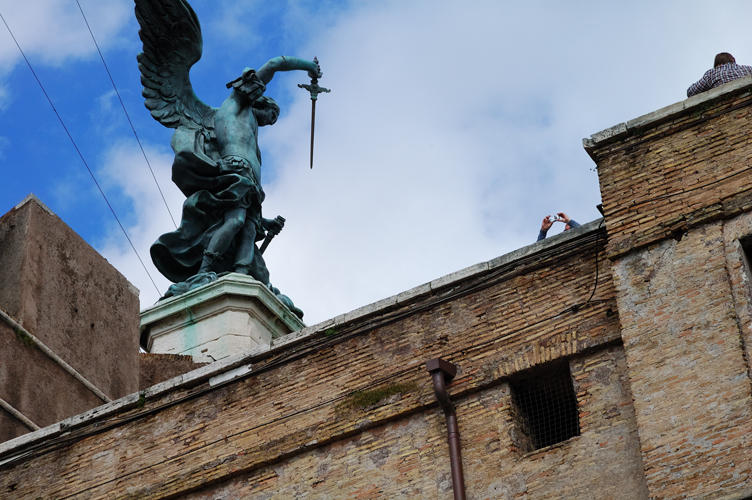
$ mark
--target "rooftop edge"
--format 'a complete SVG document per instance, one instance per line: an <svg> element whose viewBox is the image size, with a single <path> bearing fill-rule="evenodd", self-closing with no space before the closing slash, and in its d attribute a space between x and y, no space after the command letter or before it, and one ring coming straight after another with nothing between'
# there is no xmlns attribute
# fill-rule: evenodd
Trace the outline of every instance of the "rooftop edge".
<svg viewBox="0 0 752 500"><path fill-rule="evenodd" d="M752 76L746 76L699 94L628 121L625 123L621 123L593 134L588 138L583 138L583 148L590 153L596 147L603 146L639 131L647 129L669 120L673 119L686 112L727 97L752 89Z"/></svg>

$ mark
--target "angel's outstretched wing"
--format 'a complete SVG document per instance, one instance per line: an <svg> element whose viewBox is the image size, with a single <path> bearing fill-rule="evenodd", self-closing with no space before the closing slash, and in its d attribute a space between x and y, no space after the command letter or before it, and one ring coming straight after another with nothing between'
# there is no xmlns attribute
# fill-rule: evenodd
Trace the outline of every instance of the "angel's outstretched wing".
<svg viewBox="0 0 752 500"><path fill-rule="evenodd" d="M135 13L140 26L139 35L143 43L143 52L137 55L146 107L150 110L153 117L167 127L174 128L182 126L194 129L199 128L214 128L214 119L217 109L207 105L196 96L190 83L189 70L201 57L203 44L200 25L197 16L186 0L135 0Z"/></svg>

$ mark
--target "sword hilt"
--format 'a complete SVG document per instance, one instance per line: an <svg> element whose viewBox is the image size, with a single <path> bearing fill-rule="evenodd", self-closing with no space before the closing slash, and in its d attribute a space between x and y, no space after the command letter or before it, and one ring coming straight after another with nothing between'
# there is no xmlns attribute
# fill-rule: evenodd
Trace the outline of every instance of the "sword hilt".
<svg viewBox="0 0 752 500"><path fill-rule="evenodd" d="M327 93L331 92L331 90L318 85L318 78L311 78L311 85L305 84L298 84L298 87L309 91L312 101L316 101L319 93ZM315 56L314 61L318 66L318 61Z"/></svg>
<svg viewBox="0 0 752 500"><path fill-rule="evenodd" d="M310 97L312 101L316 101L319 93L328 93L332 90L319 86L316 78L312 78L311 85L305 84L298 84L298 87L310 91Z"/></svg>
<svg viewBox="0 0 752 500"><path fill-rule="evenodd" d="M267 230L267 234L259 250L262 255L272 240L276 235L268 231ZM283 225L286 220L281 216L277 216L275 219Z"/></svg>

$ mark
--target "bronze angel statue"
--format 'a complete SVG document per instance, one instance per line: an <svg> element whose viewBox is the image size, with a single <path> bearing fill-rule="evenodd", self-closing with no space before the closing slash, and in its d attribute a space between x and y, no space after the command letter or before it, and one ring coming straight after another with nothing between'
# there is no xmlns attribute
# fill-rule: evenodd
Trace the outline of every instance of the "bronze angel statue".
<svg viewBox="0 0 752 500"><path fill-rule="evenodd" d="M153 262L162 274L175 283L165 296L176 295L217 279L218 273L235 272L249 275L268 286L293 312L302 318L302 311L270 284L268 271L256 242L264 239L267 233L276 234L282 229L284 218L266 219L262 217L261 157L257 141L258 127L275 124L280 110L275 102L263 93L277 71L303 70L314 80L322 76L318 62L283 56L272 59L257 70L246 68L238 78L227 84L230 94L219 108L207 105L195 95L189 77L190 68L201 58L203 42L198 18L186 0L135 0L135 13L141 28L139 32L144 51L137 56L146 106L160 123L175 130L171 143L175 154L171 178L186 196L179 228L159 237L150 249Z"/></svg>

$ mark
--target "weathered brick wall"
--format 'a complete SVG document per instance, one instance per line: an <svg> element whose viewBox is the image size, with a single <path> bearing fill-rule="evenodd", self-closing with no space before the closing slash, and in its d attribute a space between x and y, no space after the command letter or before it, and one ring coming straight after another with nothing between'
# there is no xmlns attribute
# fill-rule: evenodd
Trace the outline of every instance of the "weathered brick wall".
<svg viewBox="0 0 752 500"><path fill-rule="evenodd" d="M509 417L512 403L508 384L502 383L455 401L465 457L465 474L469 498L520 498L621 499L636 500L647 497L634 422L623 351L620 346L612 346L591 354L572 357L570 362L582 410L581 435L553 447L522 456L512 450L512 423ZM451 474L447 456L446 431L442 411L435 409L406 416L329 445L185 496L184 500L214 500L218 498L278 499L305 498L315 499L350 498L368 499L395 498L452 499Z"/></svg>
<svg viewBox="0 0 752 500"><path fill-rule="evenodd" d="M683 233L689 228L720 218L726 218L752 209L752 184L750 180L752 149L752 93L748 88L743 93L696 107L665 122L633 133L622 139L596 146L590 153L598 167L603 204L609 236L609 255L614 257L669 237Z"/></svg>
<svg viewBox="0 0 752 500"><path fill-rule="evenodd" d="M619 290L618 298L630 376L648 486L653 498L704 498L709 495L732 494L736 489L750 494L750 450L746 440L752 429L752 392L727 271L721 222L716 222L689 231L681 241L667 240L648 250L633 253L617 261L614 268Z"/></svg>
<svg viewBox="0 0 752 500"><path fill-rule="evenodd" d="M596 231L466 280L284 348L266 358L254 360L252 373L221 386L204 384L145 399L128 411L78 428L24 461L7 463L0 475L0 489L13 498L177 498L205 491L247 492L249 498L289 498L306 491L313 498L451 498L444 418L436 404L430 377L423 362L438 356L460 365L460 372L448 389L457 403L469 498L644 498L645 489L624 365L609 265L600 252L600 280L595 298L604 301L585 304L594 287L596 232L603 247L603 234ZM511 422L506 375L562 357L570 360L581 410L582 434L560 445L525 456L514 450L510 436Z"/></svg>
<svg viewBox="0 0 752 500"><path fill-rule="evenodd" d="M745 498L752 495L752 453L748 437L752 428L752 391L748 361L751 319L749 282L739 239L752 234L752 174L750 170L752 110L752 95L748 81L742 85L730 84L730 93L721 89L656 112L657 121L635 120L635 127L622 126L619 135L589 144L589 153L597 161L609 236L608 249L612 262L622 334L631 385L648 490L651 498Z"/></svg>

